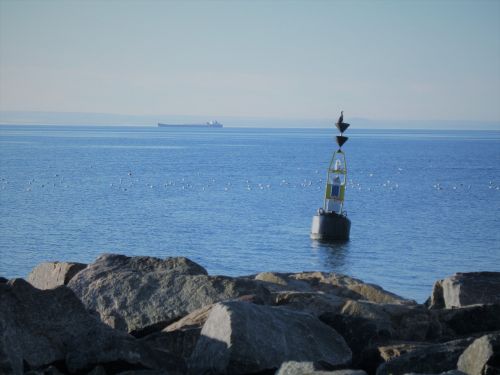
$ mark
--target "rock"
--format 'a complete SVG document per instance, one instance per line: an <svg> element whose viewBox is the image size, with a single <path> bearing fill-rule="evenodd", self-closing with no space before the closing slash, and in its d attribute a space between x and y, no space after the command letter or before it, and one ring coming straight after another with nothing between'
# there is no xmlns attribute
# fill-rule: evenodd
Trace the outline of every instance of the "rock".
<svg viewBox="0 0 500 375"><path fill-rule="evenodd" d="M424 341L435 329L436 324L430 315L429 311L422 306L418 306L398 304L378 304L366 301L347 300L339 313L325 313L319 316L320 320L332 327L343 336L353 352L353 365L371 373L383 361L377 347L390 344L396 341Z"/></svg>
<svg viewBox="0 0 500 375"><path fill-rule="evenodd" d="M276 292L272 294L275 305L298 311L306 312L316 316L319 316L326 313L339 313L342 309L347 300L344 298L333 295L316 292L304 292L287 291L283 292Z"/></svg>
<svg viewBox="0 0 500 375"><path fill-rule="evenodd" d="M255 276L255 280L258 280L270 283L270 284L274 284L283 286L287 286L288 285L288 281L286 276L282 276L282 275L278 273L268 272L263 272L261 273L260 273ZM286 275L288 274L283 274Z"/></svg>
<svg viewBox="0 0 500 375"><path fill-rule="evenodd" d="M383 361L387 362L404 354L412 352L427 347L432 344L421 342L408 342L404 343L400 343L384 346L379 346L378 350Z"/></svg>
<svg viewBox="0 0 500 375"><path fill-rule="evenodd" d="M57 262L45 262L36 266L27 277L27 281L35 287L39 289L51 289L61 285L67 285L70 280L79 272L85 268L86 264L79 263Z"/></svg>
<svg viewBox="0 0 500 375"><path fill-rule="evenodd" d="M213 305L208 305L203 307L192 312L181 319L173 323L166 327L163 331L166 332L171 332L184 329L197 328L201 329L205 323L212 309Z"/></svg>
<svg viewBox="0 0 500 375"><path fill-rule="evenodd" d="M469 375L457 370L451 370L449 371L443 372L437 375ZM432 374L414 373L407 373L404 375L435 375L437 374Z"/></svg>
<svg viewBox="0 0 500 375"><path fill-rule="evenodd" d="M435 331L435 337L428 338L451 339L463 336L470 336L488 332L500 330L500 304L489 304L487 305L473 305L460 308L436 310L430 312L434 320L439 321L439 332Z"/></svg>
<svg viewBox="0 0 500 375"><path fill-rule="evenodd" d="M427 306L431 309L441 309L445 307L445 303L444 299L443 290L442 284L443 280L439 280L434 283L433 289L431 295L427 301L425 302Z"/></svg>
<svg viewBox="0 0 500 375"><path fill-rule="evenodd" d="M362 281L345 275L333 273L314 272L290 273L275 273L265 272L254 276L254 279L262 281L269 290L276 291L320 292L357 300L361 299L379 303L415 304L415 301L405 299L393 293L387 291L377 285L365 283Z"/></svg>
<svg viewBox="0 0 500 375"><path fill-rule="evenodd" d="M459 359L457 364L458 370L462 371L470 375L481 375L500 374L500 331L480 337L475 340L462 354Z"/></svg>
<svg viewBox="0 0 500 375"><path fill-rule="evenodd" d="M163 352L159 355L126 333L116 331L101 322L93 315L88 312L71 290L64 286L47 290L37 289L23 279L14 279L5 284L0 284L0 323L3 327L0 331L0 374L19 374L26 370L42 368L60 362L70 373L87 371L99 364L114 371L137 368L150 369L171 369L182 368L183 363L167 353Z"/></svg>
<svg viewBox="0 0 500 375"><path fill-rule="evenodd" d="M181 317L199 308L216 302L253 294L265 299L270 293L256 281L219 276L208 276L204 268L186 258L168 258L164 260L150 257L128 257L121 255L108 254L100 257L72 279L68 285L84 303L87 308L98 312L102 320L114 328L132 333L137 336L143 336L154 331L160 330Z"/></svg>
<svg viewBox="0 0 500 375"><path fill-rule="evenodd" d="M0 277L0 285L1 283L5 283L9 280L3 277Z"/></svg>
<svg viewBox="0 0 500 375"><path fill-rule="evenodd" d="M345 275L333 273L311 272L305 272L303 273L295 274L290 277L296 280L307 281L314 289L333 294L337 291L338 295L353 299L362 299L377 303L390 303L415 304L415 301L405 299L395 294L385 290L379 286L373 284L365 283L363 281Z"/></svg>
<svg viewBox="0 0 500 375"><path fill-rule="evenodd" d="M201 332L202 328L208 317L211 310L214 305L208 305L192 312L178 321L166 327L160 332L156 332L141 339L141 341L153 348L160 350L165 350L175 355L186 359L190 357L195 347Z"/></svg>
<svg viewBox="0 0 500 375"><path fill-rule="evenodd" d="M338 370L329 370L320 364L311 362L305 362L287 361L282 364L278 370L275 375L367 375L365 371L359 370L352 370L348 369Z"/></svg>
<svg viewBox="0 0 500 375"><path fill-rule="evenodd" d="M275 307L261 306L249 303L235 301L218 303L212 309L204 326L194 351L188 363L190 373L195 374L205 373L226 374L242 374L268 371L279 368L282 363L288 361L301 361L323 363L332 367L349 364L351 357L351 352L344 340L336 331L322 323L316 318L311 315Z"/></svg>
<svg viewBox="0 0 500 375"><path fill-rule="evenodd" d="M430 308L447 308L462 307L477 304L483 304L500 303L500 272L471 272L469 273L457 273L453 276L446 278L435 283L430 301Z"/></svg>
<svg viewBox="0 0 500 375"><path fill-rule="evenodd" d="M473 339L468 338L436 344L432 344L426 347L409 352L384 363L377 368L376 375L401 375L409 373L423 373L436 374L447 371L456 369L457 360Z"/></svg>

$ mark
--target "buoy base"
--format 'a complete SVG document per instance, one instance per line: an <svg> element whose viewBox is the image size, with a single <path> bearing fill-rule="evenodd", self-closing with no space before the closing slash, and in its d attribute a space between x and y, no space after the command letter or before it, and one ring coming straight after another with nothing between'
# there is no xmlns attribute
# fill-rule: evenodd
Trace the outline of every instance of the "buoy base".
<svg viewBox="0 0 500 375"><path fill-rule="evenodd" d="M313 216L310 239L322 241L346 241L349 239L351 222L346 216L337 214L332 212L327 212L320 210L317 215Z"/></svg>

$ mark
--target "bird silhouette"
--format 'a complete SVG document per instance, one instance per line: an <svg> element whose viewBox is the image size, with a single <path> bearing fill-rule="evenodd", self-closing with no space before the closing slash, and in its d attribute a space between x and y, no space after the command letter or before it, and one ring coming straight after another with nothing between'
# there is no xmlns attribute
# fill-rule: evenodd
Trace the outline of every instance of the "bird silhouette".
<svg viewBox="0 0 500 375"><path fill-rule="evenodd" d="M343 123L343 111L341 111L341 114L337 122L337 124L339 124Z"/></svg>
<svg viewBox="0 0 500 375"><path fill-rule="evenodd" d="M335 125L336 125L337 129L339 130L341 134L349 127L349 124L343 122L343 111L341 111L341 114L338 120Z"/></svg>

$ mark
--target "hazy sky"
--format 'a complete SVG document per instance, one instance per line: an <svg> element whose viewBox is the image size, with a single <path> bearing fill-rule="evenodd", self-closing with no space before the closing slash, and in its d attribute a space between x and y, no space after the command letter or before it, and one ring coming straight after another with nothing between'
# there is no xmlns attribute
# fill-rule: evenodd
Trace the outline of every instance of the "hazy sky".
<svg viewBox="0 0 500 375"><path fill-rule="evenodd" d="M38 111L99 112L143 115L166 114L205 116L247 116L293 118L336 118L341 108L351 116L379 119L500 121L500 1L238 1L0 1L0 111Z"/></svg>

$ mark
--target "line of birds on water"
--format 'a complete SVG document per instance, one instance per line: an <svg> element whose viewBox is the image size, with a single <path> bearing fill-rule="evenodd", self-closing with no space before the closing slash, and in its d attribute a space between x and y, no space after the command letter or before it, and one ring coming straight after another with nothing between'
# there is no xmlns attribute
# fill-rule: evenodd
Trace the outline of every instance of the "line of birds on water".
<svg viewBox="0 0 500 375"><path fill-rule="evenodd" d="M242 189L246 191L263 190L270 190L277 187L282 188L312 188L318 190L322 190L326 187L324 178L314 179L305 179L295 182L285 179L272 183L253 182L247 179L236 182L228 182L220 183L217 178L210 177L205 182L192 182L185 178L174 179L163 182L150 183L152 182L143 183L130 172L127 173L128 177L120 177L118 181L109 183L109 187L125 191L142 185L150 189L162 188L167 190L173 188L178 188L182 190L198 190L205 191L215 188L226 192L232 190ZM400 188L399 183L389 180L372 184L361 183L351 179L347 179L347 190L351 189L360 191L365 190L369 192L378 190L377 188L394 191ZM71 186L62 175L55 174L53 178L58 178L56 182L31 178L23 190L30 192L35 188L62 187L66 189ZM463 183L446 185L439 183L434 183L431 188L438 191L446 190L459 191L468 191L472 189L472 185ZM0 182L1 190L5 190L10 181L5 178L0 178ZM500 190L500 187L491 180L487 183L488 189L496 190ZM366 175L372 178L375 173L371 172Z"/></svg>

